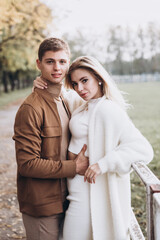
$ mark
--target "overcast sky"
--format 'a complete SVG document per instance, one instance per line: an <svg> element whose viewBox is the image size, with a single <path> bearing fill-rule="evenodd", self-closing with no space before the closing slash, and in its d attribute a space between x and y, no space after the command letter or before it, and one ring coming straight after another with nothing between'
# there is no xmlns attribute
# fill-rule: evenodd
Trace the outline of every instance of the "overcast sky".
<svg viewBox="0 0 160 240"><path fill-rule="evenodd" d="M119 24L124 26L128 25L134 28L140 25L143 26L149 22L155 22L160 23L160 0L40 0L45 3L51 8L53 13L53 17L57 16L56 20L53 21L53 33L51 29L51 34L53 35L58 34L60 37L64 32L73 33L78 29L83 29L83 28L94 31L102 31L108 26L112 24ZM55 32L55 26L58 29Z"/></svg>

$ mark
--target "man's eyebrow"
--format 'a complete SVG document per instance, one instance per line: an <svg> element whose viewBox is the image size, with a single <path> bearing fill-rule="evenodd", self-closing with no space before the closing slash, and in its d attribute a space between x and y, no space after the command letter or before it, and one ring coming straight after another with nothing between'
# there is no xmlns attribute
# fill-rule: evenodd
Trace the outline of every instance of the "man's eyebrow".
<svg viewBox="0 0 160 240"><path fill-rule="evenodd" d="M67 59L65 58L56 59L52 58L47 58L44 60L54 60L54 61L58 60L58 61L62 60L67 61Z"/></svg>
<svg viewBox="0 0 160 240"><path fill-rule="evenodd" d="M55 60L52 58L47 58L44 60Z"/></svg>

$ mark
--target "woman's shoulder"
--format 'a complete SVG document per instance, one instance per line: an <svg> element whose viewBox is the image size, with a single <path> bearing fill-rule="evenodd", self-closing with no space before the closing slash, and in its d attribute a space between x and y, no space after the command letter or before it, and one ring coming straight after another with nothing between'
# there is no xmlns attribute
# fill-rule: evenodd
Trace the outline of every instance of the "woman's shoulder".
<svg viewBox="0 0 160 240"><path fill-rule="evenodd" d="M102 119L100 120L108 123L119 124L117 125L122 124L122 125L125 124L129 119L129 117L125 110L122 109L117 103L112 101L112 100L105 99L100 105L97 110L96 117L97 118Z"/></svg>
<svg viewBox="0 0 160 240"><path fill-rule="evenodd" d="M117 103L113 101L108 99L104 99L104 100L101 104L98 109L99 112L104 113L108 113L108 112L112 114L121 114L125 113L125 112Z"/></svg>

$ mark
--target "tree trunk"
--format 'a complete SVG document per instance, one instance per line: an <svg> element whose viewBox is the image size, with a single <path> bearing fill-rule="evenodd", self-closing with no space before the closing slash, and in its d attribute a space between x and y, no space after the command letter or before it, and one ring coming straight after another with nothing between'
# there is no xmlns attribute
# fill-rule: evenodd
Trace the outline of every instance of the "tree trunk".
<svg viewBox="0 0 160 240"><path fill-rule="evenodd" d="M3 71L2 76L2 81L4 88L4 92L7 93L8 93L8 85L7 76L7 72L5 71Z"/></svg>
<svg viewBox="0 0 160 240"><path fill-rule="evenodd" d="M11 91L14 91L15 87L15 77L13 73L11 72L8 73L8 74L11 87Z"/></svg>
<svg viewBox="0 0 160 240"><path fill-rule="evenodd" d="M19 70L17 70L15 74L15 76L17 83L17 88L19 91L20 87L20 83L19 74Z"/></svg>

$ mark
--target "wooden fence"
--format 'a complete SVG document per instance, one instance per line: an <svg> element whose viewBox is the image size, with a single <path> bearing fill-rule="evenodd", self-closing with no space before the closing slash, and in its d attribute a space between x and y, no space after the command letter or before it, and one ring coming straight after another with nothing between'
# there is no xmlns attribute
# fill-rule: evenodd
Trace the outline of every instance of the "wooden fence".
<svg viewBox="0 0 160 240"><path fill-rule="evenodd" d="M146 202L147 220L146 218L147 224L147 240L160 240L160 181L152 172L146 165L140 162L138 162L133 164L132 163L132 167L136 173L140 178L144 184L146 189ZM143 240L145 239L138 223L132 210L131 216L132 214L130 230L130 235L132 240Z"/></svg>
<svg viewBox="0 0 160 240"><path fill-rule="evenodd" d="M158 73L151 74L143 73L144 74L130 75L112 75L113 79L118 83L123 83L128 82L126 83L132 82L130 83L139 82L147 82L160 81L160 74Z"/></svg>

